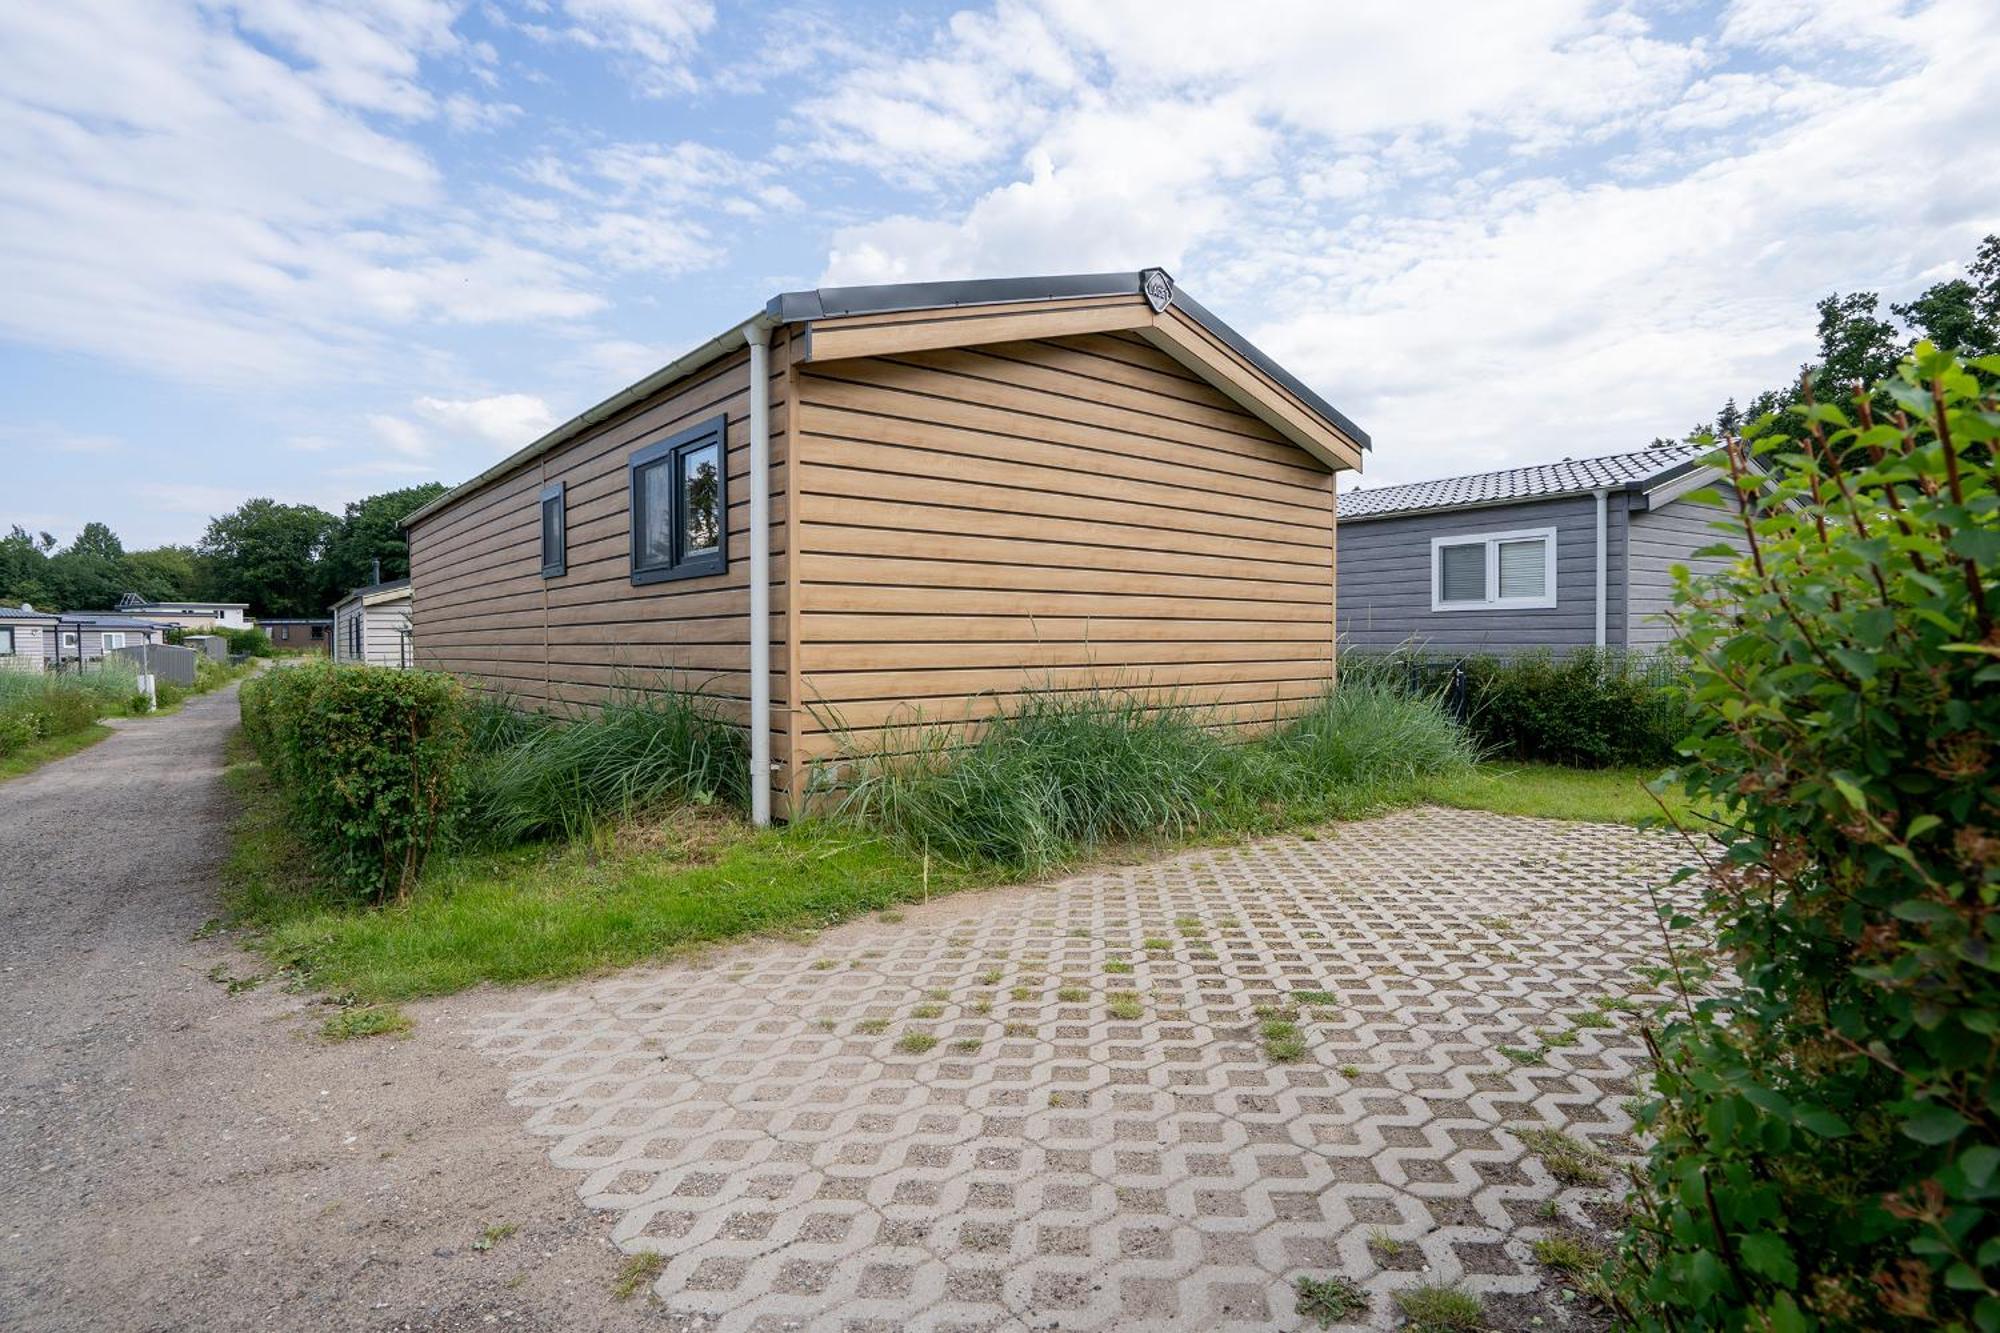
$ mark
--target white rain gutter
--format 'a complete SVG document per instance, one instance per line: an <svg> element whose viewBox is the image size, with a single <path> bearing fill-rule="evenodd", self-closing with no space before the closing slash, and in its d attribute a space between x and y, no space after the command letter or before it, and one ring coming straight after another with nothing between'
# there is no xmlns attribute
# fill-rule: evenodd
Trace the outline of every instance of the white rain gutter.
<svg viewBox="0 0 2000 1333"><path fill-rule="evenodd" d="M770 466L769 381L769 336L772 322L762 317L749 321L742 330L750 349L749 482L749 518L750 794L753 825L764 827L771 823L770 610L769 470Z"/></svg>
<svg viewBox="0 0 2000 1333"><path fill-rule="evenodd" d="M1595 602L1594 645L1599 648L1607 646L1607 595L1608 573L1607 530L1608 491L1602 487L1593 491L1595 505Z"/></svg>

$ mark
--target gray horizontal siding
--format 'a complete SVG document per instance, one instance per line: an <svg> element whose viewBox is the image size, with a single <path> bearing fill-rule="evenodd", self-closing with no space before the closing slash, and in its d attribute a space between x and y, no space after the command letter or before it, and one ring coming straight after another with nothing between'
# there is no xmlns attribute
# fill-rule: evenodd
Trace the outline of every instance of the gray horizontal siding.
<svg viewBox="0 0 2000 1333"><path fill-rule="evenodd" d="M1729 512L1717 505L1698 500L1688 495L1656 509L1631 516L1628 573L1633 613L1631 647L1644 649L1657 648L1670 641L1674 633L1664 614L1673 604L1673 566L1684 565L1697 574L1712 572L1730 563L1717 557L1692 558L1693 552L1725 540L1740 552L1747 552L1747 541L1738 527L1725 532L1711 525L1731 517Z"/></svg>
<svg viewBox="0 0 2000 1333"><path fill-rule="evenodd" d="M1380 653L1411 645L1444 652L1509 654L1542 647L1559 650L1591 646L1595 628L1595 510L1593 497L1586 495L1337 525L1338 629L1343 650ZM1431 541L1441 536L1463 536L1539 527L1556 528L1557 605L1553 608L1436 612L1431 609ZM1624 567L1625 496L1611 495L1607 516L1607 643L1619 646L1625 639L1624 593L1618 574Z"/></svg>

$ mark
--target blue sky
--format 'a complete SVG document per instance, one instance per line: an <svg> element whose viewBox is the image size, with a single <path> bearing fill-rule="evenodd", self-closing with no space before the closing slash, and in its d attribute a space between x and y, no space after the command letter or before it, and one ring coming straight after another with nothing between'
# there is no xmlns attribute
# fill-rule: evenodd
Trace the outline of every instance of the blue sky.
<svg viewBox="0 0 2000 1333"><path fill-rule="evenodd" d="M0 7L0 520L68 535L99 518L137 545L198 539L208 517L256 494L326 506L423 479L460 480L789 289L829 283L1167 266L1187 287L1375 434L1365 485L1635 447L1787 375L1810 350L1811 301L1837 287L1903 295L1953 271L2000 221L2000 146L1989 126L2000 51L1990 0L1736 0L1718 4L1511 0L1507 4L1024 0L964 5L726 3L686 0L68 0Z"/></svg>

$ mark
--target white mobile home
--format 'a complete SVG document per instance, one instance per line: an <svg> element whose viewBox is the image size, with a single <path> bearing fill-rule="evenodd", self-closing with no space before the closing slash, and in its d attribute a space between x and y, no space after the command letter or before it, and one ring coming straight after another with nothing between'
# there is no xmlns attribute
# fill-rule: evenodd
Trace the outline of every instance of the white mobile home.
<svg viewBox="0 0 2000 1333"><path fill-rule="evenodd" d="M357 588L333 606L333 660L402 668L412 666L411 635L412 588L408 578Z"/></svg>
<svg viewBox="0 0 2000 1333"><path fill-rule="evenodd" d="M49 613L38 612L24 605L16 608L0 607L0 671L40 672L45 669L47 650L46 639L54 635L58 617Z"/></svg>

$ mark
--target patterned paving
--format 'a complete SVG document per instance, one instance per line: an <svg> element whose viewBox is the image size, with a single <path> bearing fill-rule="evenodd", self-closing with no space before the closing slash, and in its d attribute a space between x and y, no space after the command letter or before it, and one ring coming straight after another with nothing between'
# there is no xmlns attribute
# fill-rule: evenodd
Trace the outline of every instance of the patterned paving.
<svg viewBox="0 0 2000 1333"><path fill-rule="evenodd" d="M1553 1228L1590 1229L1603 1191L1561 1180L1515 1128L1546 1127L1615 1154L1641 1050L1626 1003L1645 1002L1660 940L1646 891L1681 860L1672 840L1629 830L1423 809L1297 837L1105 870L1044 887L953 898L793 944L748 945L705 960L522 997L477 1036L513 1073L511 1096L590 1205L618 1211L617 1242L666 1260L654 1290L680 1327L723 1330L1264 1329L1317 1326L1295 1312L1294 1280L1345 1274L1372 1297L1364 1325L1394 1323L1393 1291L1418 1282L1456 1282L1486 1297L1498 1323L1575 1322L1530 1247ZM1299 1059L1275 1057L1289 1022L1304 1044Z"/></svg>

